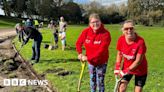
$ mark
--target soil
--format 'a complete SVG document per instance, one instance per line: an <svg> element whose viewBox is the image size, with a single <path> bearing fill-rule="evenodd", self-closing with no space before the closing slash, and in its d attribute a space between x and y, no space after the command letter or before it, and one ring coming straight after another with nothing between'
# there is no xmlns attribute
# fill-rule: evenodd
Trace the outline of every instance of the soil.
<svg viewBox="0 0 164 92"><path fill-rule="evenodd" d="M20 57L15 57L14 59L14 57L16 53L13 48L12 44L12 40L16 34L15 30L13 29L0 29L0 92L49 92L44 87L38 86L33 85L33 86L28 85L26 86L4 86L4 82L3 84L4 79L14 79L14 78L18 79L35 80L35 78L27 68L25 64L23 63L22 63L21 59L18 58Z"/></svg>
<svg viewBox="0 0 164 92"><path fill-rule="evenodd" d="M70 75L74 73L73 71L68 71L62 68L56 68L52 69L47 69L44 74L50 73L54 74L54 76L58 75L59 76L65 76Z"/></svg>

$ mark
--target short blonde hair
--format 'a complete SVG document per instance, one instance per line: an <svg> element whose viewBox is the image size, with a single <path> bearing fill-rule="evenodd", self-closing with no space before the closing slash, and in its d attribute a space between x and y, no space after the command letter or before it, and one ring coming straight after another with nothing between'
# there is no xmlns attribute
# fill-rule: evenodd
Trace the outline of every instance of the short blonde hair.
<svg viewBox="0 0 164 92"><path fill-rule="evenodd" d="M125 23L132 23L133 26L135 26L135 25L133 20L126 20L122 23L122 27L123 27Z"/></svg>
<svg viewBox="0 0 164 92"><path fill-rule="evenodd" d="M91 15L90 13L89 20L89 21L93 18L101 20L100 19L100 18L98 14L96 13L92 13Z"/></svg>
<svg viewBox="0 0 164 92"><path fill-rule="evenodd" d="M20 23L17 23L15 26L15 28L24 26Z"/></svg>

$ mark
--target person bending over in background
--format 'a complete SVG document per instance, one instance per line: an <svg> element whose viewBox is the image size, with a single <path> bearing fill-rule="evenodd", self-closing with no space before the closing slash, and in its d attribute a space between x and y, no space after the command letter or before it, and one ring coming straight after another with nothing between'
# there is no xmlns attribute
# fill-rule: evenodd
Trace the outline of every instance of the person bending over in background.
<svg viewBox="0 0 164 92"><path fill-rule="evenodd" d="M23 32L18 30L17 27L18 25L19 27L20 23L18 23L15 25L15 29L18 37L19 42L21 42L23 40L24 42L23 36Z"/></svg>
<svg viewBox="0 0 164 92"><path fill-rule="evenodd" d="M28 39L33 39L34 41L33 40L32 51L33 51L32 55L31 60L35 60L35 61L31 63L38 63L40 58L40 47L42 40L42 36L40 32L36 29L32 27L24 27L20 24L15 27L20 31L22 31L24 36L25 36L24 39L23 45L24 45L30 40Z"/></svg>

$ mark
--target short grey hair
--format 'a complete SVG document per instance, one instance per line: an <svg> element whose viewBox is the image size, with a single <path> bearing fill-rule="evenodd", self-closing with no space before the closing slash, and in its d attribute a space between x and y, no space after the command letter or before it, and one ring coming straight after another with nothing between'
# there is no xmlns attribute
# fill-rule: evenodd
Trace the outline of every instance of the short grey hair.
<svg viewBox="0 0 164 92"><path fill-rule="evenodd" d="M17 23L15 26L15 28L19 27L20 25L20 23Z"/></svg>
<svg viewBox="0 0 164 92"><path fill-rule="evenodd" d="M92 13L91 15L90 13L89 20L89 21L93 18L101 20L100 19L100 18L98 14L96 13Z"/></svg>
<svg viewBox="0 0 164 92"><path fill-rule="evenodd" d="M134 21L129 19L130 20L125 20L122 24L122 28L124 25L124 24L128 23L132 23L133 26L135 26L135 25Z"/></svg>

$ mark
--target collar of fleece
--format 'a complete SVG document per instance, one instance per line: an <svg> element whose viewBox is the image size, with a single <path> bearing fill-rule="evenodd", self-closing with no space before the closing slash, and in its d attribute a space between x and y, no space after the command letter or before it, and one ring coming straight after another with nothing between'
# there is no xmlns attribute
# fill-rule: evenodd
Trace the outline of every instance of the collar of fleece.
<svg viewBox="0 0 164 92"><path fill-rule="evenodd" d="M100 29L99 27L96 31L95 29L96 33L96 34L105 30L104 26L105 25L101 24ZM89 29L92 30L93 33L93 30L89 25Z"/></svg>

